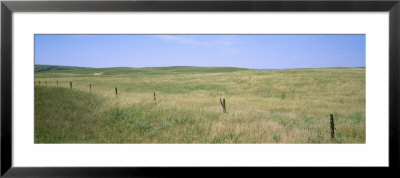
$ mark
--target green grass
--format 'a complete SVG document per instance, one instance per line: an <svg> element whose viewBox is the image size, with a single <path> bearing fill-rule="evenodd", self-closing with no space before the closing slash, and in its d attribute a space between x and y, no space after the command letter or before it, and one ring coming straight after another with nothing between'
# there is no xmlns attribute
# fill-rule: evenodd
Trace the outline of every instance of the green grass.
<svg viewBox="0 0 400 178"><path fill-rule="evenodd" d="M91 126L94 125L99 126L96 120L96 111L100 109L103 101L95 96L82 91L71 91L66 88L60 88L36 86L35 89L35 143L50 143L63 142L67 143L72 142L91 142L93 141L98 128Z"/></svg>
<svg viewBox="0 0 400 178"><path fill-rule="evenodd" d="M272 70L256 70L226 67L177 67L145 68L93 68L37 72L35 74L35 143L365 143L365 68L339 68ZM330 137L329 116L334 113L336 128L336 140L332 141ZM226 98L227 114L223 113L219 98ZM69 89L69 82L73 82L73 90ZM153 92L158 97L155 105ZM118 95L115 95L115 87L118 87ZM89 84L93 86L89 92ZM60 86L55 86L58 80ZM47 80L47 86L43 85Z"/></svg>

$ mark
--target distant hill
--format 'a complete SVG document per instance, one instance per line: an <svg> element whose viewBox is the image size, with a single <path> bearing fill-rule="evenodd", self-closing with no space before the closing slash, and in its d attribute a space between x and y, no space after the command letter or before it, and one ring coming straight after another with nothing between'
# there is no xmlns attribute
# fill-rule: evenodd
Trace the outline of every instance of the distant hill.
<svg viewBox="0 0 400 178"><path fill-rule="evenodd" d="M192 73L194 72L198 73L221 72L233 72L243 70L249 70L246 68L228 67L208 67L190 66L170 66L166 67L149 67L139 68L137 69L144 70L154 70L161 71L180 72L188 72Z"/></svg>
<svg viewBox="0 0 400 178"><path fill-rule="evenodd" d="M208 67L186 66L180 66L158 67L146 67L142 68L124 67L99 68L80 67L70 66L45 65L35 65L35 72L54 71L59 71L74 70L73 73L82 74L102 73L104 75L113 75L120 74L139 73L156 74L169 73L204 73L227 72L233 72L243 70L250 70L246 68L226 67Z"/></svg>
<svg viewBox="0 0 400 178"><path fill-rule="evenodd" d="M134 73L138 73L136 72L143 73L151 74L172 73L204 73L227 72L233 72L247 70L266 70L270 71L277 70L287 70L310 69L323 69L321 68L299 68L277 69L253 69L233 67L211 67L189 66L177 66L155 67L145 67L141 68L127 67L120 67L100 68L82 67L70 66L48 65L35 65L35 72L52 71L56 71L77 70L73 73L83 74L97 72L101 72L105 75L121 74ZM357 68L366 68L364 67L327 67L333 69ZM78 70L79 69L89 69L87 70Z"/></svg>
<svg viewBox="0 0 400 178"><path fill-rule="evenodd" d="M67 66L50 65L35 65L35 67L34 71L36 72L51 71L68 70L84 69L88 69L87 67L83 67Z"/></svg>

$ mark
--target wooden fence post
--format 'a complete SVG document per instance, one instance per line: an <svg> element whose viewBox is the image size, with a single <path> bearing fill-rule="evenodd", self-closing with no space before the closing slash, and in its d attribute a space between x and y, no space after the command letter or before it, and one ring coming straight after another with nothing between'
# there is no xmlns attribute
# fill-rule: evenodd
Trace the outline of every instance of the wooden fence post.
<svg viewBox="0 0 400 178"><path fill-rule="evenodd" d="M115 93L117 96L118 91L117 93L117 87L115 87Z"/></svg>
<svg viewBox="0 0 400 178"><path fill-rule="evenodd" d="M57 81L57 87L58 85L58 79Z"/></svg>
<svg viewBox="0 0 400 178"><path fill-rule="evenodd" d="M70 82L70 89L72 89L72 82Z"/></svg>
<svg viewBox="0 0 400 178"><path fill-rule="evenodd" d="M154 93L154 102L156 106L156 93Z"/></svg>
<svg viewBox="0 0 400 178"><path fill-rule="evenodd" d="M89 86L91 92L91 83Z"/></svg>
<svg viewBox="0 0 400 178"><path fill-rule="evenodd" d="M39 86L40 84L40 79L39 81Z"/></svg>
<svg viewBox="0 0 400 178"><path fill-rule="evenodd" d="M226 104L225 99L223 99L224 109L224 113L226 113Z"/></svg>
<svg viewBox="0 0 400 178"><path fill-rule="evenodd" d="M225 99L222 99L222 101L220 97L220 101L220 102L223 109L223 112L226 113L226 104Z"/></svg>
<svg viewBox="0 0 400 178"><path fill-rule="evenodd" d="M331 139L334 140L335 140L335 131L334 130L336 129L334 125L334 121L333 114L330 114L330 123L331 135Z"/></svg>

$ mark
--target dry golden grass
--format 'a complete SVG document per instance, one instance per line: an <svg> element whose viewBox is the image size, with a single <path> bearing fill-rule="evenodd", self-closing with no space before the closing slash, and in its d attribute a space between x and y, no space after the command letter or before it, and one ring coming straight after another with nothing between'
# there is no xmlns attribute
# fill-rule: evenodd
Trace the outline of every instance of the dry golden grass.
<svg viewBox="0 0 400 178"><path fill-rule="evenodd" d="M170 68L147 68L139 69L123 68L101 69L87 69L64 71L41 72L35 73L35 143L365 143L365 68L296 69L267 71L259 70L206 68L172 67ZM336 140L332 141L330 135L329 114L334 114L336 129ZM226 98L227 114L223 113L219 98ZM154 104L153 93L157 95L157 105ZM69 89L69 81L73 81L73 90ZM118 95L115 94L114 87L118 87ZM92 84L92 92L89 91L89 84ZM59 86L55 87L58 79ZM46 80L48 85L44 86Z"/></svg>

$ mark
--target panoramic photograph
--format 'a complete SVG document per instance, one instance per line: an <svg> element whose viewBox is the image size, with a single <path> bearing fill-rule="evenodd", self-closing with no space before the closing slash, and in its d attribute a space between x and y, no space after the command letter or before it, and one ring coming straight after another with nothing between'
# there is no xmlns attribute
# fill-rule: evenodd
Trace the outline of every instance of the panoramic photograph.
<svg viewBox="0 0 400 178"><path fill-rule="evenodd" d="M365 34L289 34L285 35L267 34L122 34L35 34L34 91L34 144L80 144L84 143L137 144L366 144L366 61Z"/></svg>

